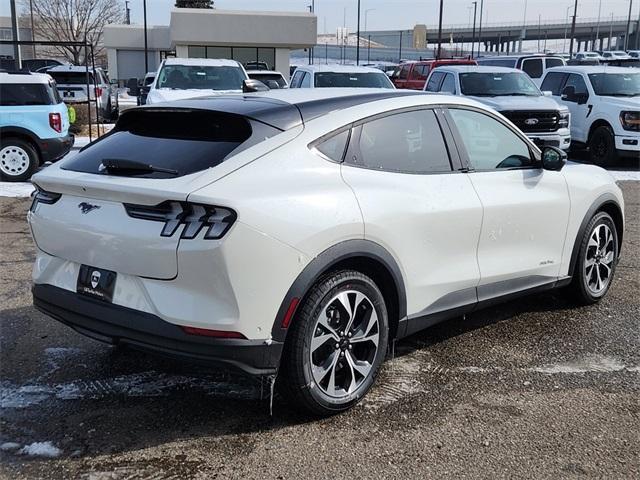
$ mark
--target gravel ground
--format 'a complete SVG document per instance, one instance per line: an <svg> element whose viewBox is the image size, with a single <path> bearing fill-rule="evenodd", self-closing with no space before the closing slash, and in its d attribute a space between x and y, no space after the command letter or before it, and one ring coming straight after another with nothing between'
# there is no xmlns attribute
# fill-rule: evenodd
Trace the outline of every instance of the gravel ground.
<svg viewBox="0 0 640 480"><path fill-rule="evenodd" d="M394 358L387 361L374 389L362 403L346 414L323 420L311 419L292 412L284 399L275 398L271 416L267 383L168 361L91 341L35 311L30 303L30 272L34 251L25 219L29 199L0 198L0 422L0 478L120 479L159 478L442 478L640 478L640 194L639 182L622 182L627 204L627 227L622 258L613 287L606 298L597 306L576 308L558 292L536 295L435 326L397 344Z"/></svg>

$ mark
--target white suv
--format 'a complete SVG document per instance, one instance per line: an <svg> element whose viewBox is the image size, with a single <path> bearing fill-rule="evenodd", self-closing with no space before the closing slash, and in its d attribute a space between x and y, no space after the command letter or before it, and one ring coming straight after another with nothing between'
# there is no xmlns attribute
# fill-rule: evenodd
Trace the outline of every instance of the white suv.
<svg viewBox="0 0 640 480"><path fill-rule="evenodd" d="M509 119L539 146L554 146L567 150L571 142L569 109L551 98L547 98L526 74L520 70L512 68L489 66L452 66L440 66L431 72L424 87L425 91L465 96L473 98L493 108Z"/></svg>
<svg viewBox="0 0 640 480"><path fill-rule="evenodd" d="M571 110L571 131L572 141L587 145L592 163L606 165L615 161L617 156L628 156L640 158L640 69L632 68L601 66L568 66L553 69L546 73L542 83L542 90L551 91L553 96Z"/></svg>
<svg viewBox="0 0 640 480"><path fill-rule="evenodd" d="M200 361L222 362L256 375L277 376L276 383L288 399L319 415L348 409L368 392L392 342L445 319L525 293L569 285L582 303L598 302L611 286L622 240L624 220L622 193L608 172L590 165L568 164L561 150L547 146L542 152L512 124L482 104L464 98L379 89L287 89L258 94L178 101L166 105L126 110L112 131L73 157L40 172L32 179L38 189L28 216L37 251L33 274L34 305L41 311L93 338Z"/></svg>

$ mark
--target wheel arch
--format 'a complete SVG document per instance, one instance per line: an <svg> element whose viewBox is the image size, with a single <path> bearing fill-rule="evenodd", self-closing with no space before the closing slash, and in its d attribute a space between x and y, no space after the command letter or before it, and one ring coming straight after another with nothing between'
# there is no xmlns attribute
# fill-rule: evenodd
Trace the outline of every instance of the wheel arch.
<svg viewBox="0 0 640 480"><path fill-rule="evenodd" d="M295 315L299 306L303 303L311 288L323 275L335 271L345 269L353 269L359 271L372 278L381 291L388 309L390 328L390 338L394 338L398 333L406 316L406 294L404 282L400 268L394 258L385 248L374 242L367 240L348 240L335 245L326 250L313 259L297 277L284 298L278 310L272 329L272 337L274 341L284 342L291 324L283 328L283 322L288 315L291 319L291 323L296 321Z"/></svg>
<svg viewBox="0 0 640 480"><path fill-rule="evenodd" d="M618 256L620 256L622 245L624 230L624 218L622 209L616 197L610 193L605 193L596 199L587 211L581 223L574 241L569 268L568 275L573 277L576 263L577 263L581 242L591 218L599 212L607 212L612 218L616 227L618 242Z"/></svg>
<svg viewBox="0 0 640 480"><path fill-rule="evenodd" d="M590 140L592 135L595 130L596 129L602 126L604 126L610 128L614 134L615 136L615 133L613 127L609 121L605 119L601 118L600 118L596 120L590 125L589 130L587 137L587 144Z"/></svg>
<svg viewBox="0 0 640 480"><path fill-rule="evenodd" d="M9 137L16 138L20 139L27 142L32 145L38 156L39 163L41 162L42 156L42 152L40 148L39 142L39 138L32 132L24 128L18 127L0 127L0 139Z"/></svg>

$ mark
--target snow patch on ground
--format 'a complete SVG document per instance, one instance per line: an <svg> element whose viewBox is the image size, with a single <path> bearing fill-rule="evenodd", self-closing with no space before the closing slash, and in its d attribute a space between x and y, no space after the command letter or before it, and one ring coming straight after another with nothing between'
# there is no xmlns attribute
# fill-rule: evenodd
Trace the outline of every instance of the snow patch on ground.
<svg viewBox="0 0 640 480"><path fill-rule="evenodd" d="M635 371L636 367L627 367L620 360L610 357L595 357L591 358L582 359L571 362L566 362L531 368L530 370L534 372L546 374L566 374L589 373L602 373L617 372L625 370L631 371Z"/></svg>
<svg viewBox="0 0 640 480"><path fill-rule="evenodd" d="M640 171L620 171L610 170L609 173L613 176L616 181L640 181Z"/></svg>
<svg viewBox="0 0 640 480"><path fill-rule="evenodd" d="M29 197L31 193L34 189L33 185L29 182L0 182L0 197L10 197L14 198L23 197Z"/></svg>
<svg viewBox="0 0 640 480"><path fill-rule="evenodd" d="M19 449L21 445L19 443L11 442L6 442L0 445L0 451L14 451Z"/></svg>
<svg viewBox="0 0 640 480"><path fill-rule="evenodd" d="M30 456L36 456L52 458L58 457L62 454L62 450L58 448L49 441L43 442L35 442L25 446L17 453Z"/></svg>

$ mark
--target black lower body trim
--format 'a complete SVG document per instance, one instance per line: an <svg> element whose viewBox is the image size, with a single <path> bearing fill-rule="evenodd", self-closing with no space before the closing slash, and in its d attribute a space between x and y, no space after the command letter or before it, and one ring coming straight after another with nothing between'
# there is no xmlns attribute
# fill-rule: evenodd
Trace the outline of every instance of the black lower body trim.
<svg viewBox="0 0 640 480"><path fill-rule="evenodd" d="M75 138L71 133L63 137L58 137L45 139L41 139L37 142L41 153L42 163L49 161L53 162L63 157L70 151L74 144Z"/></svg>
<svg viewBox="0 0 640 480"><path fill-rule="evenodd" d="M135 348L199 363L214 364L237 368L251 375L268 375L276 373L282 351L282 343L236 339L219 339L186 334L180 327L165 321L155 315L92 299L73 292L49 285L37 284L32 288L34 305L38 310L72 328L78 332L94 339L113 344L126 344Z"/></svg>

